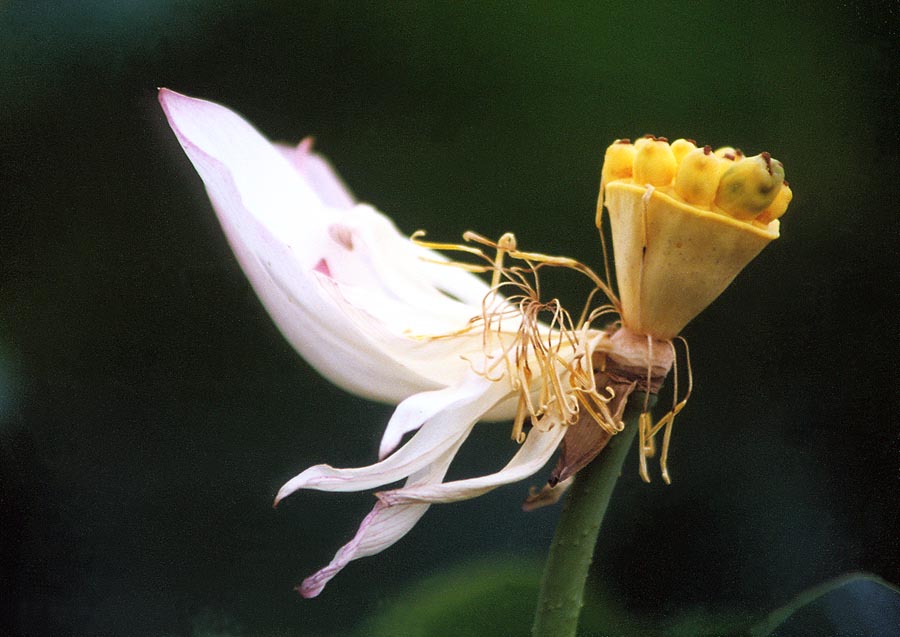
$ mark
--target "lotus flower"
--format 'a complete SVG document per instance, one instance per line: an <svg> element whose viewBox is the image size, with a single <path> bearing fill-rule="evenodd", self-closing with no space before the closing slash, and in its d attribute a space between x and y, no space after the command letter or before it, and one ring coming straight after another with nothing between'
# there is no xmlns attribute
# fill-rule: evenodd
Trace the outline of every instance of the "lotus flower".
<svg viewBox="0 0 900 637"><path fill-rule="evenodd" d="M622 304L603 279L572 259L520 251L511 233L494 242L466 232L467 245L427 243L418 235L404 237L389 219L368 205L358 203L325 159L313 152L310 139L293 148L272 144L243 119L222 106L162 89L158 95L171 127L201 177L236 257L269 314L292 346L325 377L351 393L398 405L382 436L378 462L362 468L339 469L323 464L308 468L282 486L274 503L301 489L352 491L376 489L405 479L405 486L375 493L379 499L354 536L327 565L297 587L305 597L315 597L349 561L377 553L404 537L433 503L464 500L531 475L544 466L561 444L562 452L547 487L526 501L525 509L557 499L573 475L593 459L624 425L621 419L627 397L636 389L655 393L674 363L673 336L725 288L737 273L776 233L791 191L782 188L783 170L766 155L736 162L725 171L704 171L711 152L654 138L635 145L616 143L606 152L599 213L605 192L610 212ZM513 419L512 437L520 446L505 466L488 476L443 482L455 454L479 421ZM563 267L587 276L611 303L586 307L576 322L558 302L540 299L537 278L540 267ZM647 480L646 458L655 453L652 437L665 428L660 468L667 483L666 456L672 421L684 400L654 426L647 412L640 419L641 475ZM611 312L621 317L621 326L599 330L592 325ZM474 258L474 263L447 259L434 249L457 251ZM473 274L478 272L491 274L490 283ZM417 432L401 447L404 434Z"/></svg>
<svg viewBox="0 0 900 637"><path fill-rule="evenodd" d="M277 494L276 503L301 488L334 491L370 490L405 479L404 487L379 493L375 507L363 521L355 537L338 551L331 563L298 586L304 597L314 597L351 560L378 553L406 535L432 503L467 499L535 473L550 459L570 425L589 414L609 436L622 427L607 387L595 385L593 366L597 356L612 349L610 335L583 323L576 327L557 303L540 303L524 281L522 270L504 270L503 255L579 269L572 262L518 252L511 234L496 243L478 239L482 245L497 251L492 260L479 248L460 248L488 259L487 265L460 268L420 242L401 235L390 220L368 205L358 203L337 175L306 139L293 149L272 144L238 115L219 105L162 89L158 96L173 131L204 182L211 201L237 259L269 314L295 349L324 376L347 391L378 401L399 403L384 432L378 462L358 469L336 469L324 464L311 467L287 482ZM443 482L449 464L478 421L514 419L514 436L521 444L509 462L495 473L471 479ZM491 285L466 269L493 272ZM417 431L400 449L396 449L405 433Z"/></svg>

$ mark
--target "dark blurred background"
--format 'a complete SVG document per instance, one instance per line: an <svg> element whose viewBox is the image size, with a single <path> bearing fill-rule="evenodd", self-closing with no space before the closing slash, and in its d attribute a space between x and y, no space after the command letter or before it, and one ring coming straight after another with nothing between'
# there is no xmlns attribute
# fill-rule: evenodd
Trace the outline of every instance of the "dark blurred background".
<svg viewBox="0 0 900 637"><path fill-rule="evenodd" d="M898 140L898 3L839 3L381 3L209 1L45 2L0 3L0 501L2 633L32 635L328 635L348 633L420 579L477 559L543 560L559 509L520 513L520 500L545 474L466 503L434 507L407 538L381 555L352 563L315 601L301 600L291 587L330 559L372 504L371 494L299 493L273 512L271 498L282 482L314 462L353 467L371 462L391 408L349 396L320 379L284 342L245 281L217 224L200 182L166 124L155 98L158 85L225 103L274 139L294 142L312 133L358 195L390 214L404 233L426 227L432 237L452 241L469 228L493 237L512 229L526 249L563 254L602 267L593 218L603 150L614 138L652 133L771 153L784 162L795 196L778 239L757 258L720 299L684 331L691 344L696 390L674 433L670 461L674 485L643 484L631 459L602 533L591 584L636 616L659 618L699 612L758 612L775 607L810 585L855 569L900 581L897 385ZM451 475L469 475L497 468L515 451L506 424L478 427ZM553 292L576 305L586 290L563 280Z"/></svg>

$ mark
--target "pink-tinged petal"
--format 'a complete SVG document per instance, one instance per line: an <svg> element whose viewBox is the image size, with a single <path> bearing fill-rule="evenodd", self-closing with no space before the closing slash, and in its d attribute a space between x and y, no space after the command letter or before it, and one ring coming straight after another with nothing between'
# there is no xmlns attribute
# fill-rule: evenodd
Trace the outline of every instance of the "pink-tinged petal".
<svg viewBox="0 0 900 637"><path fill-rule="evenodd" d="M276 504L295 491L302 488L332 491L357 491L370 489L404 479L432 463L448 449L460 445L483 414L510 392L508 384L504 382L494 382L470 373L459 385L441 390L417 394L399 404L387 427L388 431L410 431L420 427L419 432L394 454L371 466L352 469L337 469L327 465L317 465L309 468L286 483L279 491L275 500Z"/></svg>
<svg viewBox="0 0 900 637"><path fill-rule="evenodd" d="M290 162L311 188L325 204L333 208L346 209L352 208L358 201L327 159L313 151L313 139L309 136L300 142L296 147L285 146L278 144L276 146Z"/></svg>
<svg viewBox="0 0 900 637"><path fill-rule="evenodd" d="M392 545L408 533L429 508L429 504L413 504L391 507L378 502L361 524L354 538L340 549L328 565L303 581L296 589L306 598L316 597L331 579L352 560L376 554ZM407 486L424 485L442 480L462 441L448 449L432 463L411 476L407 482Z"/></svg>
<svg viewBox="0 0 900 637"><path fill-rule="evenodd" d="M510 462L501 471L482 477L441 483L410 486L377 494L380 501L389 506L406 505L413 503L427 503L450 502L474 498L500 486L521 480L540 470L550 459L565 435L565 427L557 426L548 431L531 430L526 440Z"/></svg>
<svg viewBox="0 0 900 637"><path fill-rule="evenodd" d="M276 148L248 123L229 109L214 103L188 97L166 89L160 89L159 99L169 122L186 152L205 181L210 177L215 184L225 177L234 183L243 207L266 225L275 236L283 233L295 240L301 241L309 236L299 232L308 224L323 225L333 216L317 195ZM224 168L228 175L220 174Z"/></svg>
<svg viewBox="0 0 900 637"><path fill-rule="evenodd" d="M477 304L461 302L436 288L428 273L423 255L409 239L401 235L390 220L369 206L359 205L342 215L341 219L329 227L329 233L336 243L346 246L345 250L335 252L329 260L328 265L335 280L345 287L343 294L353 305L358 305L383 322L396 334L442 334L464 328L473 317L481 314L481 303L489 289L486 283L468 273L479 291ZM432 252L431 259L438 257Z"/></svg>
<svg viewBox="0 0 900 637"><path fill-rule="evenodd" d="M212 202L238 261L270 315L295 349L332 382L352 392L372 399L397 402L414 393L448 384L427 379L396 360L390 343L374 344L361 337L359 329L323 286L321 272L346 249L328 231L340 213L325 206L284 157L248 124L222 106L190 98L163 89L159 97L174 132L205 183Z"/></svg>
<svg viewBox="0 0 900 637"><path fill-rule="evenodd" d="M224 107L162 89L159 97L173 130L204 181L211 200L239 262L270 315L292 346L329 380L353 393L377 400L396 403L417 392L447 386L457 381L464 369L453 342L416 339L423 329L459 330L478 309L452 300L434 288L421 273L422 262L416 247L398 233L391 222L367 206L342 211L325 205L315 187L331 182L323 163L301 146L307 166L322 179L308 182L287 157L241 118ZM349 298L360 288L373 312L353 307L353 298L337 303L333 287L343 285ZM485 290L484 284L471 276L470 287ZM455 310L451 320L434 309Z"/></svg>

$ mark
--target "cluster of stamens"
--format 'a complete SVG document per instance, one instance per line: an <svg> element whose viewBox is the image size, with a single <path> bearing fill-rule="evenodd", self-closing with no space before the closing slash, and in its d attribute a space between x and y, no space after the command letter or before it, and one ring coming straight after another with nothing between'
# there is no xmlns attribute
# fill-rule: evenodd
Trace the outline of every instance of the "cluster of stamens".
<svg viewBox="0 0 900 637"><path fill-rule="evenodd" d="M601 190L614 181L623 181L640 186L651 186L657 190L693 206L756 224L767 225L784 214L792 197L792 192L784 178L784 166L766 152L750 157L744 155L739 148L723 147L713 151L710 146L699 147L692 139L678 139L670 144L666 138L648 135L632 143L627 139L616 140L606 151L602 174Z"/></svg>
<svg viewBox="0 0 900 637"><path fill-rule="evenodd" d="M598 386L596 380L597 362L613 351L609 331L595 327L598 322L621 314L619 301L607 283L587 266L573 259L518 250L514 235L507 233L495 242L473 232L464 233L465 244L424 242L421 231L411 237L417 244L432 249L461 252L478 257L478 262L449 260L437 262L474 272L491 274L491 288L483 299L481 314L472 318L462 332L481 330L483 363L473 363L473 371L495 382L508 381L519 399L511 437L521 444L526 438L524 426L527 419L534 429L543 431L575 424L582 410L606 433L614 435L622 431L625 422L609 408L617 393L609 386ZM545 267L563 267L588 277L595 286L576 321L557 299L542 301L538 270ZM641 475L648 482L646 459L655 455L654 437L662 431L664 435L661 463L664 480L669 483L666 461L672 422L686 402L686 395L664 418L654 425L648 412L642 416L640 424ZM609 300L607 304L593 305L597 292Z"/></svg>
<svg viewBox="0 0 900 637"><path fill-rule="evenodd" d="M521 443L525 440L524 425L527 418L533 428L546 431L553 427L575 424L581 409L585 409L600 427L612 434L618 433L625 426L606 406L614 396L608 388L596 386L593 367L594 353L608 344L605 333L591 326L601 317L618 314L618 301L608 285L588 267L573 259L518 250L514 236L507 232L496 243L471 231L463 235L468 244L449 244L425 242L418 233L412 237L419 244L428 248L463 252L479 257L482 263L449 261L447 265L456 265L469 271L490 273L492 277L490 292L483 299L481 315L472 318L467 330L481 329L484 364L472 367L475 372L493 381L500 381L505 375L519 401L511 437ZM596 286L577 320L555 299L542 301L538 273L541 268L554 266L574 270L588 277ZM611 300L609 304L591 308L591 302L598 291ZM472 243L490 248L495 253L491 256Z"/></svg>

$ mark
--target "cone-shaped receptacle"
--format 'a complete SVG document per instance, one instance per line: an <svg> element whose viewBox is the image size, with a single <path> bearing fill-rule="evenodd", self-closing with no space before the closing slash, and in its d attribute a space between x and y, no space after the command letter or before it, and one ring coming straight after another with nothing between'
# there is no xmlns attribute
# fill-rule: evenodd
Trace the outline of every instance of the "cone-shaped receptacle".
<svg viewBox="0 0 900 637"><path fill-rule="evenodd" d="M618 287L624 325L634 332L665 340L677 336L686 324L718 297L742 269L771 241L779 236L779 225L777 219L766 225L749 223L688 204L658 190L628 181L613 181L605 185L605 202L610 216Z"/></svg>

